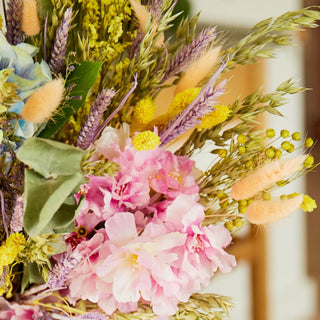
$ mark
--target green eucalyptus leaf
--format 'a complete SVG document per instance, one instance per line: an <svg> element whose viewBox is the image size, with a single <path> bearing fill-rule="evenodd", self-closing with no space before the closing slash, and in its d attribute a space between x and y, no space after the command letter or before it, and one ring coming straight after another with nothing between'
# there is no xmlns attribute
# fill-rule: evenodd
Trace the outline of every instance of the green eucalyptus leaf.
<svg viewBox="0 0 320 320"><path fill-rule="evenodd" d="M77 204L75 199L73 195L67 198L55 214L51 220L49 224L49 227L56 230L56 229L65 228L71 225L74 220L77 210L78 205ZM73 199L72 204L70 200L70 199Z"/></svg>
<svg viewBox="0 0 320 320"><path fill-rule="evenodd" d="M71 74L68 78L66 82L66 88L72 85L73 89L67 94L72 98L68 100L65 106L53 119L49 120L46 127L38 136L44 138L49 138L57 132L68 120L84 103L88 92L95 82L103 62L84 61L79 64L74 65L75 68ZM78 97L77 99L73 99L72 97Z"/></svg>
<svg viewBox="0 0 320 320"><path fill-rule="evenodd" d="M72 175L62 175L55 178L45 179L39 174L29 169L25 169L25 203L24 226L27 233L31 236L35 236L47 232L48 226L50 226L50 222L63 204L65 200L81 183L83 179L83 176L81 172L77 172ZM74 208L69 206L68 208L71 212L66 215L66 221L56 218L53 222L54 225L60 221L65 225L71 218L73 212L74 214ZM63 207L64 213L66 213L66 207Z"/></svg>
<svg viewBox="0 0 320 320"><path fill-rule="evenodd" d="M81 149L62 143L50 140L37 138L33 137L26 140L22 146L18 151L17 154L18 159L28 165L45 178L54 178L60 175L71 175L80 171L80 162L83 152Z"/></svg>

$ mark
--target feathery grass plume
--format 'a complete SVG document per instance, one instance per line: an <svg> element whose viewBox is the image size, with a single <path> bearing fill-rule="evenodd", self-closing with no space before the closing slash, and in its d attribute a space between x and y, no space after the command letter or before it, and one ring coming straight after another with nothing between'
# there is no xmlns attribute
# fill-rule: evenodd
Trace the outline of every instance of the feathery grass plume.
<svg viewBox="0 0 320 320"><path fill-rule="evenodd" d="M38 9L36 0L23 0L22 21L22 29L25 34L29 36L34 36L38 34L39 33L41 29L40 22L38 15Z"/></svg>
<svg viewBox="0 0 320 320"><path fill-rule="evenodd" d="M216 102L217 97L224 93L224 89L225 81L223 81L213 87L212 86L227 64L223 62L219 68L211 78L206 85L200 92L196 99L179 115L169 122L167 126L163 129L160 136L163 145L167 144L181 134L189 129L194 127L199 124L201 118L206 114L212 112L212 107Z"/></svg>
<svg viewBox="0 0 320 320"><path fill-rule="evenodd" d="M115 96L116 92L111 89L103 89L97 97L92 105L88 115L83 126L80 131L77 141L76 146L82 149L86 150L90 145L93 141L96 135L96 132L99 126L102 119L103 114L106 110L110 103L112 98Z"/></svg>
<svg viewBox="0 0 320 320"><path fill-rule="evenodd" d="M213 41L216 37L216 32L215 28L207 28L200 33L192 42L191 44L184 48L180 50L172 60L167 69L166 74L162 81L164 82L171 77L183 71L196 59L203 54L204 51L211 45Z"/></svg>
<svg viewBox="0 0 320 320"><path fill-rule="evenodd" d="M275 183L295 173L301 169L304 161L308 155L302 155L291 159L283 159L275 160L270 163L265 164L264 166L257 169L252 173L242 178L237 182L233 186L231 190L231 197L236 200L240 200L247 199L251 197L264 190Z"/></svg>
<svg viewBox="0 0 320 320"><path fill-rule="evenodd" d="M68 8L65 12L63 18L63 19L59 28L57 31L56 36L51 54L51 56L49 64L50 68L53 73L57 74L61 72L64 64L66 48L67 44L68 37L68 33L70 28L72 16L72 8Z"/></svg>
<svg viewBox="0 0 320 320"><path fill-rule="evenodd" d="M134 0L130 0L130 2L137 17L139 23L139 27L142 32L145 33L146 31L146 27L150 18L150 12L143 6L139 3ZM160 37L156 44L156 45L160 46L164 41L164 36L163 32L162 32ZM155 23L152 24L154 25L150 28L152 29L156 29L155 27Z"/></svg>
<svg viewBox="0 0 320 320"><path fill-rule="evenodd" d="M63 98L64 90L64 82L62 78L60 78L48 82L42 87L34 92L28 99L23 108L21 112L21 115L26 121L34 123L42 123L50 118L57 109L59 105Z"/></svg>
<svg viewBox="0 0 320 320"><path fill-rule="evenodd" d="M276 18L269 18L259 22L253 27L251 32L246 37L242 39L235 45L227 49L223 54L223 58L228 57L230 58L230 62L226 69L226 71L234 68L235 64L247 64L254 63L257 58L270 58L274 57L275 46L271 46L272 43L278 45L291 45L294 32L304 30L304 28L316 28L320 19L320 12L311 8L304 8L297 10L287 12Z"/></svg>
<svg viewBox="0 0 320 320"><path fill-rule="evenodd" d="M210 49L199 57L197 60L190 64L190 65L185 72L179 81L176 88L175 92L176 94L185 90L192 87L196 86L203 80L212 72L214 67L218 61L220 51L220 47L216 47Z"/></svg>
<svg viewBox="0 0 320 320"><path fill-rule="evenodd" d="M6 12L7 16L7 29L6 36L9 43L13 45L16 45L24 41L24 37L22 29L22 16L23 4L23 0L9 0L7 4L7 8Z"/></svg>
<svg viewBox="0 0 320 320"><path fill-rule="evenodd" d="M250 223L255 224L268 224L281 219L287 217L296 210L300 207L303 201L303 195L299 195L295 197L287 200L267 200L269 201L259 200L254 201L247 207L247 218Z"/></svg>
<svg viewBox="0 0 320 320"><path fill-rule="evenodd" d="M142 32L145 32L145 27L150 15L150 14L146 8L139 3L134 0L130 0L130 2L137 17L139 23L139 27Z"/></svg>

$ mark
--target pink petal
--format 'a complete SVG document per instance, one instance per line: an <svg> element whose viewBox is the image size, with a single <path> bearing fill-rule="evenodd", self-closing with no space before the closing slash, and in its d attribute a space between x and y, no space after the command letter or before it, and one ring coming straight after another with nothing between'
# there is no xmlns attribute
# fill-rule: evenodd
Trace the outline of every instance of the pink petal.
<svg viewBox="0 0 320 320"><path fill-rule="evenodd" d="M105 229L108 236L110 240L120 245L124 244L137 237L137 233L134 216L132 213L126 212L121 212L115 214L106 221L105 225Z"/></svg>

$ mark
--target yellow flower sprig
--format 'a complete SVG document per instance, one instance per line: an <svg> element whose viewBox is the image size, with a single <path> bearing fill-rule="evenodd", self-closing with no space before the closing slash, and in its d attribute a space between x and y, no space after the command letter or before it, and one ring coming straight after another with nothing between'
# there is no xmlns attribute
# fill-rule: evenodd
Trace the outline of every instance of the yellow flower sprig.
<svg viewBox="0 0 320 320"><path fill-rule="evenodd" d="M0 247L0 277L2 274L3 267L7 266L13 263L17 257L20 252L24 249L26 244L26 240L23 234L21 233L12 233L7 239L5 243Z"/></svg>

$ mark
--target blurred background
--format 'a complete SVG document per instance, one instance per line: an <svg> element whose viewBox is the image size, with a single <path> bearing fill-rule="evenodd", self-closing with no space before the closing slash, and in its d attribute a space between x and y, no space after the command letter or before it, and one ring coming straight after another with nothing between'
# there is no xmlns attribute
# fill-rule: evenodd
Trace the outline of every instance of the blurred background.
<svg viewBox="0 0 320 320"><path fill-rule="evenodd" d="M300 179L280 193L305 192L317 200L319 208L308 214L301 211L296 212L288 218L263 228L248 230L240 240L235 242L231 250L238 258L238 266L229 274L216 274L208 291L232 297L237 306L231 314L231 320L320 320L320 300L318 292L320 287L320 256L319 252L320 238L320 171L316 170L305 178ZM257 89L263 87L266 92L273 90L282 82L293 77L297 84L313 89L304 93L291 96L287 105L280 109L284 117L267 117L263 119L263 126L273 128L279 133L281 129L288 129L291 133L298 130L304 136L311 136L318 141L320 137L320 29L295 33L294 46L277 48L276 58L259 62L253 65L239 68L232 75L228 89L230 102L241 96L243 97ZM201 11L200 22L203 27L207 25L217 25L219 31L226 31L224 39L230 42L239 40L247 34L252 26L259 21L271 17L275 17L285 12L314 4L319 5L320 1L278 0L263 1L259 0L178 0L178 7L193 15ZM320 161L320 150L318 142L312 150L316 162Z"/></svg>

